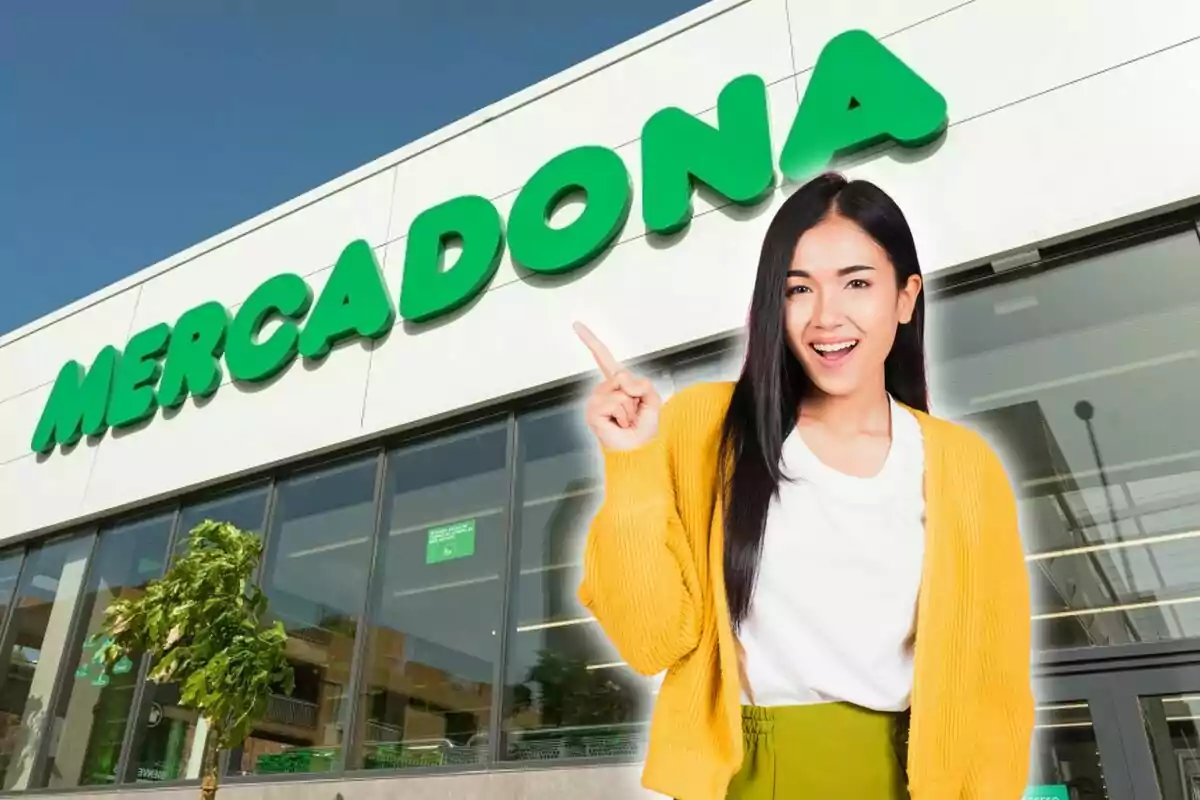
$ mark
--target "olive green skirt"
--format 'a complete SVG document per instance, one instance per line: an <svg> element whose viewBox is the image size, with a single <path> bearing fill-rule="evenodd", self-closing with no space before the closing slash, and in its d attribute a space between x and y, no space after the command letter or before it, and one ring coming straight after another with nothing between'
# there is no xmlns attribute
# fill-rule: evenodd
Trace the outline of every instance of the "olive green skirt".
<svg viewBox="0 0 1200 800"><path fill-rule="evenodd" d="M828 703L815 705L743 708L744 763L730 783L727 796L731 800L900 800L908 797L905 778L907 715L873 711L845 703Z"/></svg>

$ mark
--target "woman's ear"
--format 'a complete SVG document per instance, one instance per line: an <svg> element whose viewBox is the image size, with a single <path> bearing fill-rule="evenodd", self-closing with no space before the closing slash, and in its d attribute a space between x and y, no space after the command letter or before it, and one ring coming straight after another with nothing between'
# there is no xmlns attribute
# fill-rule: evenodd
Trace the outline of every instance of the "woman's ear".
<svg viewBox="0 0 1200 800"><path fill-rule="evenodd" d="M898 300L898 316L900 324L906 324L911 321L918 298L923 288L922 276L916 274L909 276L904 285L900 290Z"/></svg>

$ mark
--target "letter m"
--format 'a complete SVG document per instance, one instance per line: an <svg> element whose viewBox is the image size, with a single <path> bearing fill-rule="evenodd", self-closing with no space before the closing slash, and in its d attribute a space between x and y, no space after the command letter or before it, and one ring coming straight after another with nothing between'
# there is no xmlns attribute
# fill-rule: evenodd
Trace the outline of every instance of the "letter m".
<svg viewBox="0 0 1200 800"><path fill-rule="evenodd" d="M108 428L105 420L115 368L121 354L115 347L108 346L100 351L87 371L76 361L67 362L60 370L33 436L31 447L37 453L47 453L57 445L69 446L75 444L84 435L99 436Z"/></svg>

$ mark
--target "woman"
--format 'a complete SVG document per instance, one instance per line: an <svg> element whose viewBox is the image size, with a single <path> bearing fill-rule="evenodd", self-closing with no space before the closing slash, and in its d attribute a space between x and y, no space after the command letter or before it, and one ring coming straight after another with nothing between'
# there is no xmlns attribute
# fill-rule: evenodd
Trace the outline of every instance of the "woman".
<svg viewBox="0 0 1200 800"><path fill-rule="evenodd" d="M587 403L586 420L605 452L605 497L587 541L581 597L632 669L647 675L666 672L654 710L643 784L679 800L734 798L1017 800L1027 777L1033 710L1030 677L1030 601L1014 496L1000 460L976 433L928 415L921 275L912 234L899 207L877 186L827 173L800 188L780 207L764 238L752 300L745 362L737 383L690 386L663 405L651 384L624 369L585 327L576 326L605 375Z"/></svg>

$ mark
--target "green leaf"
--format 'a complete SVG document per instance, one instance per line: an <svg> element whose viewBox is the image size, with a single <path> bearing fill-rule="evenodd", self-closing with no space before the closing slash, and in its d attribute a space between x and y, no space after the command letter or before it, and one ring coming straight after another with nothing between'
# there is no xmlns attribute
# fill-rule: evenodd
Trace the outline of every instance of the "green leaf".
<svg viewBox="0 0 1200 800"><path fill-rule="evenodd" d="M140 597L116 601L106 610L104 625L96 639L102 651L102 664L118 674L132 670L133 658L143 653L152 660L148 676L157 683L178 682L181 704L212 721L212 734L224 749L239 746L265 712L271 691L292 692L294 674L285 654L287 634L278 620L266 625L268 602L265 594L253 581L262 551L260 538L226 523L207 520L193 528L187 538L187 547L161 579L150 583Z"/></svg>

